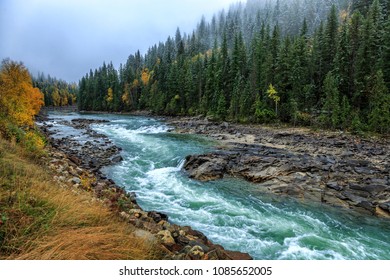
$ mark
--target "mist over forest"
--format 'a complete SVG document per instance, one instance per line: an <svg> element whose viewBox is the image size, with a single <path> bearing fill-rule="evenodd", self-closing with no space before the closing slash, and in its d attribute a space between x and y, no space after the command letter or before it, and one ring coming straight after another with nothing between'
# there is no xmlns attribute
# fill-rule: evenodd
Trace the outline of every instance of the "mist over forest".
<svg viewBox="0 0 390 280"><path fill-rule="evenodd" d="M132 55L117 70L110 61L99 68L88 72L79 82L78 106L80 110L95 111L120 111L149 110L156 114L171 115L207 116L212 119L248 123L266 123L285 122L297 125L308 125L336 129L347 129L357 132L369 130L384 133L390 130L389 96L390 78L390 44L389 1L307 0L249 0L245 3L235 3L227 10L218 11L210 20L203 16L191 34L182 33L179 26L176 33L164 42L155 43L144 55L139 51ZM53 100L49 93L45 97L46 104L53 105Z"/></svg>

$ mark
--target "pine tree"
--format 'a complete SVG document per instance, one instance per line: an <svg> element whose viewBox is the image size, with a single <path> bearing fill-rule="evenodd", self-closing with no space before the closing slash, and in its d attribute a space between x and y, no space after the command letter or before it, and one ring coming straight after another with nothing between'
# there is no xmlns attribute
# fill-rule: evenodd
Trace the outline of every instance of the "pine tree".
<svg viewBox="0 0 390 280"><path fill-rule="evenodd" d="M337 82L335 78L331 72L329 72L326 77L324 81L324 89L325 98L322 110L321 120L326 127L329 127L334 129L337 128L340 122L340 100L338 87Z"/></svg>
<svg viewBox="0 0 390 280"><path fill-rule="evenodd" d="M372 94L370 105L369 124L370 130L381 133L390 133L390 93L384 82L383 75L382 71L378 71L374 78L373 86L371 90L371 96Z"/></svg>
<svg viewBox="0 0 390 280"><path fill-rule="evenodd" d="M229 115L232 120L238 120L239 113L239 109L240 95L242 93L243 89L243 77L240 72L237 72L234 82L232 95L229 110Z"/></svg>
<svg viewBox="0 0 390 280"><path fill-rule="evenodd" d="M324 66L324 72L326 73L333 70L334 64L335 55L337 51L338 35L338 29L339 25L337 9L335 5L332 5L327 21L325 29L324 38L324 51L323 55L324 55L323 59L324 63L323 68Z"/></svg>
<svg viewBox="0 0 390 280"><path fill-rule="evenodd" d="M372 84L373 78L381 68L382 62L383 28L382 13L381 7L378 0L374 0L373 4L370 7L367 18L363 27L362 42L359 52L359 62L357 92L357 100L356 105L360 108L363 113L367 113L367 105L369 102L370 89L372 88Z"/></svg>
<svg viewBox="0 0 390 280"><path fill-rule="evenodd" d="M388 16L387 21L385 27L383 43L383 60L382 58L383 64L383 74L386 85L389 90L390 88L390 10L388 10ZM390 6L390 2L389 0L389 4Z"/></svg>

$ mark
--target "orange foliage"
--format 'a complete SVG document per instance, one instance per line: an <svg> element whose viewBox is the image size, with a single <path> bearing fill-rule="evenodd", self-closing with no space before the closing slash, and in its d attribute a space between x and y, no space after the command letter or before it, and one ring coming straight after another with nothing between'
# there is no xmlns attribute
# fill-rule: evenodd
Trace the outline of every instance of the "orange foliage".
<svg viewBox="0 0 390 280"><path fill-rule="evenodd" d="M18 125L33 125L33 117L37 114L44 103L43 99L43 95L38 89L33 87L31 77L25 66L21 63L14 62L8 59L7 60L3 60L0 73L0 114L4 117L9 118L11 122L13 122Z"/></svg>

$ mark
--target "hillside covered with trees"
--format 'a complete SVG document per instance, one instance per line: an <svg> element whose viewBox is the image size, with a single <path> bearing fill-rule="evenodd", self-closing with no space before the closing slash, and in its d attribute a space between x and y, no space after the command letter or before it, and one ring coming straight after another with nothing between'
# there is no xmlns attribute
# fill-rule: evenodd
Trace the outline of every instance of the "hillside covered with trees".
<svg viewBox="0 0 390 280"><path fill-rule="evenodd" d="M245 4L239 3L234 5L227 11L221 11L208 21L203 17L192 34L182 34L178 28L174 37L152 46L144 56L138 51L116 70L111 62L91 71L79 81L78 105L80 110L115 111L150 110L157 114L172 115L204 115L214 119L241 122L270 123L279 121L302 125L312 125L334 129L367 130L382 133L390 133L390 34L389 1L337 0L330 1L310 0L280 0L274 1L248 0Z"/></svg>
<svg viewBox="0 0 390 280"><path fill-rule="evenodd" d="M63 106L72 105L76 104L76 99L78 87L76 83L69 83L65 81L54 78L49 75L46 76L40 72L37 77L33 77L33 85L39 89L44 94L44 98L45 106Z"/></svg>

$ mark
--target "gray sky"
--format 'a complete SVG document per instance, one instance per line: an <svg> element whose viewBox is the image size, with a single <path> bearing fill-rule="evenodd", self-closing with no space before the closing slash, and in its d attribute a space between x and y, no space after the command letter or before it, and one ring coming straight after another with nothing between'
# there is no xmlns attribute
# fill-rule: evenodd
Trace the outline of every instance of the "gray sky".
<svg viewBox="0 0 390 280"><path fill-rule="evenodd" d="M203 13L209 20L213 13L223 8L227 9L231 5L239 0L0 0L0 59L10 58L17 61L21 61L35 74L39 71L69 81L78 81L90 68L94 69L100 66L103 61L112 61L116 67L121 63L125 62L128 56L135 53L139 49L143 55L150 46L161 41L165 41L169 35L174 36L177 26L183 32L191 32L198 22Z"/></svg>

